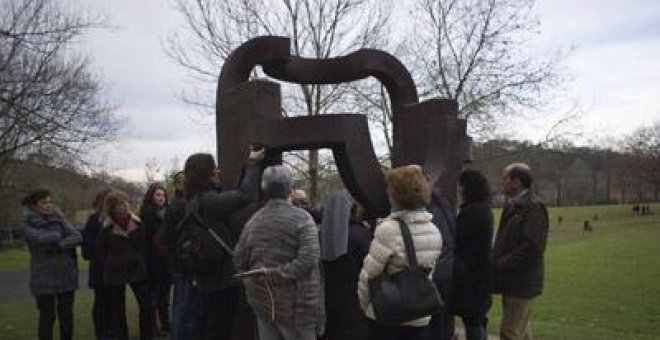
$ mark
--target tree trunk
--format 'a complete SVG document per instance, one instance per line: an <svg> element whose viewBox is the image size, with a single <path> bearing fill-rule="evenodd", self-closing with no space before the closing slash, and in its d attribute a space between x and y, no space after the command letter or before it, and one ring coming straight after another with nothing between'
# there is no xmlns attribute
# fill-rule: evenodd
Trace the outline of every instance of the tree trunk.
<svg viewBox="0 0 660 340"><path fill-rule="evenodd" d="M556 185L556 204L558 205L562 205L562 194L563 196L562 187L562 177L559 173L556 177L555 181Z"/></svg>
<svg viewBox="0 0 660 340"><path fill-rule="evenodd" d="M610 173L608 170L606 173L606 200L609 204L610 201L611 187L611 178Z"/></svg>
<svg viewBox="0 0 660 340"><path fill-rule="evenodd" d="M309 150L308 176L309 180L309 196L311 205L316 205L319 198L318 188L319 172L319 161L318 150Z"/></svg>
<svg viewBox="0 0 660 340"><path fill-rule="evenodd" d="M625 198L626 190L626 183L624 182L622 182L621 187L621 202L622 204L626 202Z"/></svg>
<svg viewBox="0 0 660 340"><path fill-rule="evenodd" d="M597 171L593 171L592 174L592 203L595 203L598 199L597 189L598 181L598 173Z"/></svg>

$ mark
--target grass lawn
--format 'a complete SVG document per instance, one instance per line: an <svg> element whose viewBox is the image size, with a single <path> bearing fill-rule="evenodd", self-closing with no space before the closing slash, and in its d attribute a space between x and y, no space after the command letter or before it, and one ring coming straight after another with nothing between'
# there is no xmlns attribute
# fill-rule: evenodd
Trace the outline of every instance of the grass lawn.
<svg viewBox="0 0 660 340"><path fill-rule="evenodd" d="M33 301L22 302L0 303L0 339L37 339L37 319L38 313L36 305ZM87 340L94 339L94 333L91 319L91 315L93 296L93 292L87 291L82 293L76 293L74 308L74 338ZM137 305L128 288L127 295L127 318L129 326L129 339L139 339L138 334L138 322ZM59 331L56 324L54 333L55 339L59 339Z"/></svg>
<svg viewBox="0 0 660 340"><path fill-rule="evenodd" d="M533 310L533 334L540 339L660 339L660 246L660 205L651 206L656 215L633 217L631 205L550 208L551 229L546 259L546 276L544 293L535 303ZM491 332L496 334L500 319L499 296L489 315ZM583 219L591 219L595 232L585 234L581 231ZM562 225L558 225L557 218L560 214L564 219ZM599 215L598 221L593 221L594 213Z"/></svg>
<svg viewBox="0 0 660 340"><path fill-rule="evenodd" d="M536 300L533 308L533 332L536 339L578 339L582 340L599 339L660 339L660 204L653 204L652 209L657 215L633 217L631 205L611 206L593 206L550 208L551 229L546 258L546 277L544 294ZM37 311L33 301L15 303L0 303L0 339L36 339L36 321ZM76 339L92 339L91 312L92 293L86 292L76 294ZM20 250L0 251L0 270L27 268L28 253ZM491 333L497 333L500 319L499 297L494 298L495 303L489 315L489 326ZM129 325L133 339L137 334L137 320L136 305L133 298L128 298ZM582 232L582 222L586 219L591 219L594 232L586 234ZM562 225L557 224L560 214L563 218ZM495 217L499 219L500 211L496 210ZM598 220L594 221L594 214L598 214Z"/></svg>
<svg viewBox="0 0 660 340"><path fill-rule="evenodd" d="M25 246L21 246L16 248L0 250L0 271L7 271L27 269L29 268L30 257L29 252ZM78 264L80 269L88 269L88 262L82 259L82 257L80 254L80 248L76 248L79 255L79 259Z"/></svg>
<svg viewBox="0 0 660 340"><path fill-rule="evenodd" d="M30 257L29 253L25 247L18 248L8 249L4 250L0 250L0 271L4 271L26 269L29 267L29 263Z"/></svg>

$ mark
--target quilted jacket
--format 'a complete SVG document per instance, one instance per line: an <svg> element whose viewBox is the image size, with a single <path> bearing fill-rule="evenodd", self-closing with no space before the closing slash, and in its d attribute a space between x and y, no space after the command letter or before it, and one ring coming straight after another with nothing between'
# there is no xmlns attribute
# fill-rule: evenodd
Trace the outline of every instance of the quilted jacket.
<svg viewBox="0 0 660 340"><path fill-rule="evenodd" d="M442 237L437 227L431 221L433 216L424 209L410 211L406 210L394 212L387 217L381 224L377 226L373 240L359 276L358 289L358 295L361 307L367 317L371 319L375 319L370 300L368 281L386 271L390 274L397 273L409 265L405 250L403 239L399 227L399 223L394 219L399 218L406 222L411 232L418 264L422 267L431 270L429 277L432 277L432 271L441 253L442 243ZM419 327L428 325L431 316L427 316L404 323L403 325Z"/></svg>

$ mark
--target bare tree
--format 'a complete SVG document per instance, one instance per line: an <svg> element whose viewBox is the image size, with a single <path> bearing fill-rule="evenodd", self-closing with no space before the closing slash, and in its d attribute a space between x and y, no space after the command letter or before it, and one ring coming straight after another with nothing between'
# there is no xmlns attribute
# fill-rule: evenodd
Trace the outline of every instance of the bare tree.
<svg viewBox="0 0 660 340"><path fill-rule="evenodd" d="M166 45L168 52L175 62L187 70L188 74L197 86L195 90L182 93L184 100L205 110L211 109L214 104L214 90L222 64L233 50L247 40L262 35L280 35L290 37L292 42L292 55L323 59L345 54L363 47L379 47L387 33L392 1L373 0L228 0L224 1L202 0L175 0L175 6L184 19L184 27L172 33L168 38ZM302 115L314 116L332 112L343 106L341 99L346 97L350 87L338 85L301 85L283 88L283 99L284 113L291 116ZM308 155L301 157L307 165L305 172L310 185L310 198L316 202L319 171L319 155L317 150L310 150ZM253 76L262 76L256 69Z"/></svg>
<svg viewBox="0 0 660 340"><path fill-rule="evenodd" d="M637 186L638 195L637 200L641 201L643 197L643 188L647 183L653 186L653 196L655 200L659 200L660 190L660 121L651 126L643 127L638 129L625 139L624 143L626 152L631 156L631 164L634 169Z"/></svg>
<svg viewBox="0 0 660 340"><path fill-rule="evenodd" d="M413 38L410 39L415 75L419 82L421 97L440 97L458 100L460 117L467 119L472 134L488 135L499 119L517 111L521 108L535 108L542 104L555 85L561 81L558 70L558 57L532 56L524 52L529 39L538 31L539 21L530 13L535 0L416 0L414 9Z"/></svg>
<svg viewBox="0 0 660 340"><path fill-rule="evenodd" d="M101 99L103 88L99 79L91 70L89 61L75 52L72 47L76 39L89 29L99 25L100 20L86 19L76 13L67 13L59 8L57 2L48 0L1 0L0 5L0 111L0 167L15 158L24 158L30 154L46 155L51 159L62 164L70 164L82 161L86 151L113 137L118 124L113 115L113 107Z"/></svg>

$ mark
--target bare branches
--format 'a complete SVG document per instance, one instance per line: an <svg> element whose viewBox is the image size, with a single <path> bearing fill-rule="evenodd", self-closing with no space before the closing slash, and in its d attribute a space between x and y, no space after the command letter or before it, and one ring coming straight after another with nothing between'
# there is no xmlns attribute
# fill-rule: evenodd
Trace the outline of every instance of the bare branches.
<svg viewBox="0 0 660 340"><path fill-rule="evenodd" d="M479 125L492 126L491 122L522 108L536 108L549 98L545 93L551 91L560 81L557 68L559 57L531 57L524 52L525 44L537 30L538 22L531 14L532 0L417 0L417 13L413 51L416 75L424 97L433 96L454 99L459 102L459 112L461 117L468 119L471 129Z"/></svg>
<svg viewBox="0 0 660 340"><path fill-rule="evenodd" d="M291 37L292 54L302 57L324 59L346 54L362 47L375 47L387 41L383 36L388 33L387 27L390 19L391 0L197 0L175 0L177 10L183 15L184 27L171 34L166 43L168 52L174 61L187 70L189 75L202 90L195 93L205 93L215 86L222 65L231 51L247 40L262 35L278 35ZM288 116L307 115L318 115L344 111L349 106L344 103L350 95L350 88L344 85L303 85L283 87L283 110ZM324 170L317 151L312 149L304 158L310 183L310 194L313 201L316 195L316 181L320 171ZM187 101L199 104L205 102L213 103L214 97L190 99L190 92L183 95ZM255 77L264 75L255 71ZM296 168L302 163L296 161ZM302 155L297 152L294 157Z"/></svg>
<svg viewBox="0 0 660 340"><path fill-rule="evenodd" d="M88 21L75 14L61 12L53 1L22 0L18 1L3 1L0 8L3 12L0 27L0 163L33 153L46 154L67 163L83 161L85 152L115 135L117 124L112 115L113 107L99 98L103 89L97 76L91 73L89 62L83 57L75 56L68 48L85 30L100 25L100 21Z"/></svg>

